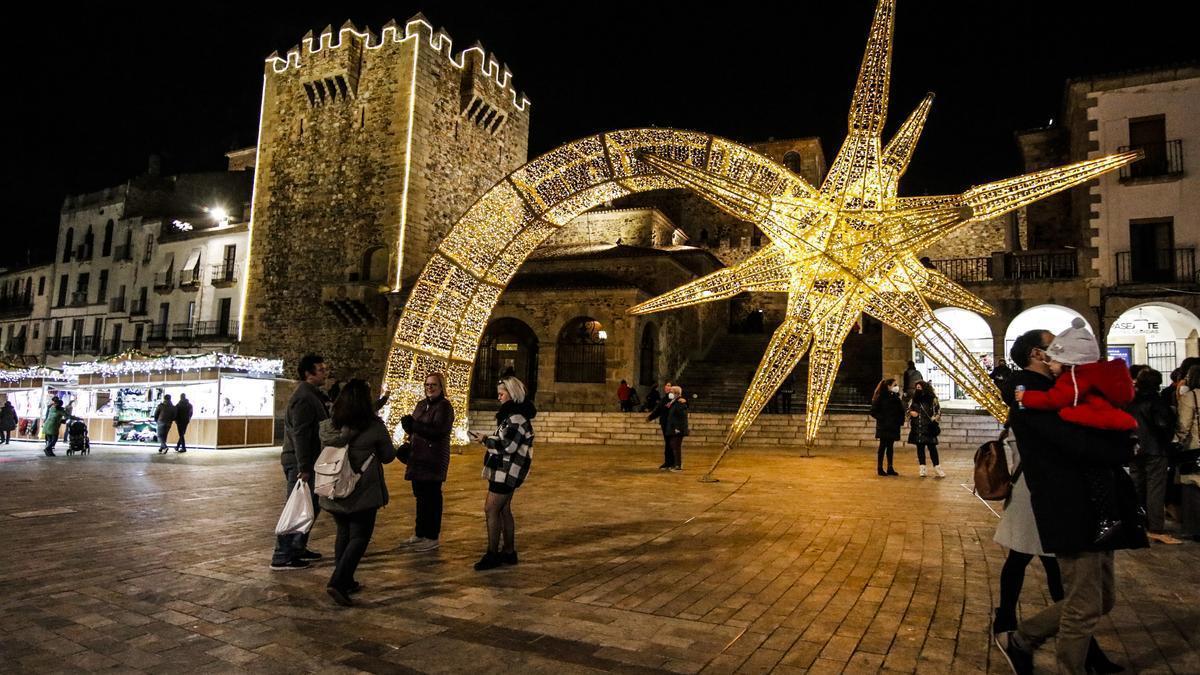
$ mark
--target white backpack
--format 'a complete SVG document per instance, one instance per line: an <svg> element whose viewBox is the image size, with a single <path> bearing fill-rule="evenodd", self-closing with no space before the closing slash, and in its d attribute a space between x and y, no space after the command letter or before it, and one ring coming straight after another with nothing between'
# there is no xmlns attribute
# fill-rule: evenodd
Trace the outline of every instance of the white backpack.
<svg viewBox="0 0 1200 675"><path fill-rule="evenodd" d="M339 447L328 446L323 449L314 466L314 491L317 495L332 499L345 498L353 492L363 472L365 472L374 458L373 455L366 460L358 472L353 469L348 458L348 445Z"/></svg>

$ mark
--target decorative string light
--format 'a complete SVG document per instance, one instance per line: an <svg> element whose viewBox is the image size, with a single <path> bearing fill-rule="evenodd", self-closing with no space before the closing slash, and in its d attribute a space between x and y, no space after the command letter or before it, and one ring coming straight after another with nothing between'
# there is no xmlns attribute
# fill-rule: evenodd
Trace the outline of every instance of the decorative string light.
<svg viewBox="0 0 1200 675"><path fill-rule="evenodd" d="M99 375L107 377L158 372L183 372L215 368L241 371L253 374L277 376L283 373L283 359L272 359L224 353L190 354L150 356L136 350L131 350L108 359L63 364L63 372L72 378L84 375Z"/></svg>
<svg viewBox="0 0 1200 675"><path fill-rule="evenodd" d="M62 380L69 379L61 370L44 366L17 367L5 364L0 369L0 382L10 383L36 379L51 380Z"/></svg>
<svg viewBox="0 0 1200 675"><path fill-rule="evenodd" d="M932 314L931 301L991 314L989 305L939 272L922 267L915 254L960 227L1001 215L1136 160L1138 153L1114 155L980 186L956 196L897 197L898 182L909 162L933 98L926 97L885 147L881 140L889 87L894 1L882 0L877 7L851 107L848 135L820 190L765 156L716 136L668 129L636 129L602 133L566 144L520 167L482 196L456 223L416 281L396 330L385 377L393 396L384 414L393 429L423 395L423 376L435 370L446 374L448 396L457 409L465 411L476 348L499 296L526 257L544 240L588 208L634 193L685 186L739 219L756 224L772 242L749 258L633 308L633 314L651 313L730 297L744 291L788 292L787 318L774 335L709 475L758 415L769 398L805 354L809 353L809 381L805 436L814 443L840 363L843 339L864 311L910 335L919 348L989 412L1001 419L1007 412L992 381L956 336ZM455 443L467 443L465 414L458 417Z"/></svg>

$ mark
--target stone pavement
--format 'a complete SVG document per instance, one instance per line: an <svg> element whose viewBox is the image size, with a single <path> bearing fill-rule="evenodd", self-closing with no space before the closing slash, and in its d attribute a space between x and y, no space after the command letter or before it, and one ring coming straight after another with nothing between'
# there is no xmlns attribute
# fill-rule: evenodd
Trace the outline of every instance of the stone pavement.
<svg viewBox="0 0 1200 675"><path fill-rule="evenodd" d="M971 458L967 452L945 452L946 480L918 479L910 449L901 452L900 478L877 478L868 450L821 448L813 459L759 449L733 453L719 472L722 483L697 483L714 450L686 447L683 474L658 472L659 455L649 449L539 444L529 481L514 500L521 565L481 574L470 568L483 550L483 487L476 453L453 457L441 550L428 554L397 553L394 545L411 534L413 502L399 464L389 466L392 496L358 576L365 587L355 608L335 607L323 590L332 566L326 560L304 571L271 572L268 565L283 486L276 450L194 451L181 455L97 446L90 457L42 458L35 445L17 442L0 450L0 532L0 671L245 672L810 672L1008 672L986 633L1004 551L990 541L996 517L960 485L968 480ZM1200 544L1189 544L1118 554L1118 607L1101 624L1098 639L1114 659L1145 672L1200 672ZM1032 564L1023 598L1026 612L1047 603L1044 575ZM323 514L314 531L312 548L332 552L332 519ZM1043 648L1038 666L1052 668L1052 653Z"/></svg>

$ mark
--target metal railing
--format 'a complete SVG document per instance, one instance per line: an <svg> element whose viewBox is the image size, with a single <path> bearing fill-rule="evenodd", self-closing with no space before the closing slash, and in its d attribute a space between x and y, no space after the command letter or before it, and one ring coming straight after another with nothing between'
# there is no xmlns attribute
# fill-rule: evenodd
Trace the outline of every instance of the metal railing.
<svg viewBox="0 0 1200 675"><path fill-rule="evenodd" d="M937 270L956 282L971 282L990 281L993 277L993 259L989 257L975 257L973 258L960 258L933 260L932 263Z"/></svg>
<svg viewBox="0 0 1200 675"><path fill-rule="evenodd" d="M559 382L594 383L605 383L605 344L565 344L559 343L557 347L555 370L555 379Z"/></svg>
<svg viewBox="0 0 1200 675"><path fill-rule="evenodd" d="M220 321L219 319L212 321L201 321L196 323L194 333L195 337L201 339L231 339L236 337L238 333L238 322L231 320Z"/></svg>
<svg viewBox="0 0 1200 675"><path fill-rule="evenodd" d="M71 294L69 306L79 306L86 305L88 295L86 291L79 291Z"/></svg>
<svg viewBox="0 0 1200 675"><path fill-rule="evenodd" d="M159 272L154 274L154 288L159 289L171 289L174 285L174 276L173 272L169 271L167 272Z"/></svg>
<svg viewBox="0 0 1200 675"><path fill-rule="evenodd" d="M146 342L144 339L140 340L135 339L131 340L121 340L121 349L118 351L128 351L134 349L140 350L144 348Z"/></svg>
<svg viewBox="0 0 1200 675"><path fill-rule="evenodd" d="M1196 273L1194 248L1167 248L1147 251L1130 251L1118 252L1115 256L1118 285L1150 283L1163 283L1194 284L1198 281Z"/></svg>
<svg viewBox="0 0 1200 675"><path fill-rule="evenodd" d="M1044 252L1031 253L1027 252L1012 253L1006 263L1009 279L1031 280L1036 279L1061 279L1078 277L1078 256L1076 250Z"/></svg>
<svg viewBox="0 0 1200 675"><path fill-rule="evenodd" d="M151 324L147 333L148 341L165 341L168 339L169 331L169 326L165 324Z"/></svg>
<svg viewBox="0 0 1200 675"><path fill-rule="evenodd" d="M10 298L0 301L0 315L13 316L18 316L28 314L32 312L33 306L32 300L27 300L23 297L18 298Z"/></svg>
<svg viewBox="0 0 1200 675"><path fill-rule="evenodd" d="M185 269L180 272L179 279L179 287L182 289L195 289L199 287L201 279L200 270L198 266L189 270Z"/></svg>
<svg viewBox="0 0 1200 675"><path fill-rule="evenodd" d="M90 353L95 352L99 342L95 335L84 335L79 341L79 351Z"/></svg>
<svg viewBox="0 0 1200 675"><path fill-rule="evenodd" d="M113 259L116 262L132 261L133 258L132 253L132 245L121 245L114 246Z"/></svg>
<svg viewBox="0 0 1200 675"><path fill-rule="evenodd" d="M124 312L126 305L126 299L123 295L109 299L109 312Z"/></svg>
<svg viewBox="0 0 1200 675"><path fill-rule="evenodd" d="M13 337L6 342L5 349L6 352L12 354L24 354L26 345L26 337Z"/></svg>
<svg viewBox="0 0 1200 675"><path fill-rule="evenodd" d="M1184 175L1184 166L1182 144L1182 140L1170 140L1159 143L1149 143L1132 146L1122 146L1117 149L1121 152L1133 150L1141 150L1144 154L1143 159L1121 167L1119 171L1119 179L1122 183L1161 177L1174 177Z"/></svg>
<svg viewBox="0 0 1200 675"><path fill-rule="evenodd" d="M171 325L170 340L175 342L184 341L189 341L194 339L195 323L176 323Z"/></svg>
<svg viewBox="0 0 1200 675"><path fill-rule="evenodd" d="M131 302L130 307L130 316L143 316L147 314L147 300L143 299L139 299Z"/></svg>
<svg viewBox="0 0 1200 675"><path fill-rule="evenodd" d="M213 265L211 269L211 283L215 285L236 283L237 279L238 267L235 263L229 264Z"/></svg>

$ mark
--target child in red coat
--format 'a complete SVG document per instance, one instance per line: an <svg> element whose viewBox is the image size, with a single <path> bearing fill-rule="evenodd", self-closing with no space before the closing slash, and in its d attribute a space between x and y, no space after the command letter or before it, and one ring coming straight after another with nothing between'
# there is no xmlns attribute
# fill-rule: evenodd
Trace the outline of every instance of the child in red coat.
<svg viewBox="0 0 1200 675"><path fill-rule="evenodd" d="M1054 387L1047 391L1016 391L1016 399L1023 407L1041 410L1056 410L1064 421L1095 429L1134 432L1137 428L1136 419L1123 409L1133 401L1134 390L1128 367L1123 360L1101 361L1098 344L1081 318L1076 318L1069 329L1058 335L1046 352L1051 357L1050 368L1057 376ZM1121 522L1115 519L1114 487L1110 470L1088 470L1089 494L1098 518L1098 525L1094 543L1101 544L1111 540L1120 530Z"/></svg>

